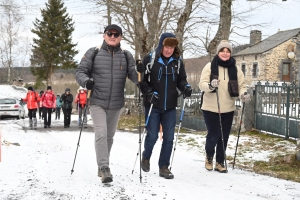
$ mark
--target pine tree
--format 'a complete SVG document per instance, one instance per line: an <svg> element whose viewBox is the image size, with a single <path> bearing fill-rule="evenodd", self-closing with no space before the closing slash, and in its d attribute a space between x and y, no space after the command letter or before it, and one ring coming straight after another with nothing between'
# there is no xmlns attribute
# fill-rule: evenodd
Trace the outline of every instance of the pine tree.
<svg viewBox="0 0 300 200"><path fill-rule="evenodd" d="M74 30L74 23L67 13L67 10L61 0L48 0L48 3L46 3L46 9L41 9L42 21L36 18L34 22L34 29L30 30L38 37L33 39L32 51L31 60L31 69L32 73L36 76L36 86L40 86L42 81L46 80L48 85L52 85L51 77L55 70L60 68L65 69L75 68L78 64L74 61L74 57L78 52L75 48L76 44L72 44L72 33Z"/></svg>

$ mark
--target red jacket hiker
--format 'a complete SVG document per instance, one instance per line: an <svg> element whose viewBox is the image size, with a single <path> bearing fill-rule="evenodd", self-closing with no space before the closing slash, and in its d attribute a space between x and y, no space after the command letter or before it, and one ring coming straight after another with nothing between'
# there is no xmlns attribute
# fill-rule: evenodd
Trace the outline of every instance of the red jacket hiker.
<svg viewBox="0 0 300 200"><path fill-rule="evenodd" d="M34 91L29 90L25 98L22 99L23 102L27 102L27 108L30 109L37 109L38 107L38 102L42 101L41 100L41 98L40 98L38 93Z"/></svg>
<svg viewBox="0 0 300 200"><path fill-rule="evenodd" d="M53 91L47 90L47 92L46 90L42 96L41 101L42 99L42 106L48 108L56 108L56 97Z"/></svg>
<svg viewBox="0 0 300 200"><path fill-rule="evenodd" d="M77 105L78 102L79 104L83 109L87 101L87 93L85 89L81 87L77 90L77 94L74 101Z"/></svg>

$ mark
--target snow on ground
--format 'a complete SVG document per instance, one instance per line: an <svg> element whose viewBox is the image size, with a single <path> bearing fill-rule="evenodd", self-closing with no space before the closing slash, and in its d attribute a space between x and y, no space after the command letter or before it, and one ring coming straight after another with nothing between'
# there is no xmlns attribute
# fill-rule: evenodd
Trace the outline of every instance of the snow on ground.
<svg viewBox="0 0 300 200"><path fill-rule="evenodd" d="M94 146L94 135L90 119L88 123L90 128L82 130L81 138L73 174L71 175L80 130L77 125L77 115L72 115L72 121L71 128L63 129L63 120L52 120L52 129L44 129L40 120L37 131L28 129L28 118L19 120L0 120L1 142L0 183L0 199L7 200L17 199L32 200L39 200L58 199L62 200L73 199L90 199L139 200L143 199L152 200L160 199L173 200L180 200L184 199L193 200L203 199L246 200L260 199L283 200L300 199L300 183L283 180L238 169L233 170L229 164L228 168L229 172L225 174L213 171L207 171L204 167L204 155L203 150L204 136L199 135L185 134L179 141L176 150L172 167L175 178L169 181L158 176L158 160L161 141L157 141L152 155L150 172L146 173L142 172L142 183L140 179L139 163L137 162L132 175L133 166L137 155L139 144L139 135L131 132L116 132L110 160L110 166L113 176L113 182L109 184L102 184L100 179L97 175L97 167ZM260 151L254 158L266 159L267 155L263 157L264 151ZM228 143L234 145L236 139L233 135ZM239 141L249 140L249 138L241 137ZM228 155L232 155L233 150L229 148ZM186 141L194 141L195 146Z"/></svg>
<svg viewBox="0 0 300 200"><path fill-rule="evenodd" d="M204 156L194 148L190 148L182 143L177 147L172 167L175 179L169 180L159 177L157 165L161 141L156 143L151 161L151 170L147 173L142 173L142 183L140 183L139 172L139 163L136 164L133 175L131 174L138 149L138 134L127 132L117 132L111 154L111 169L114 179L111 184L102 184L100 179L97 175L97 167L94 149L94 136L89 119L89 129L83 129L73 174L71 172L80 131L76 125L77 115L72 115L72 127L68 129L62 129L62 121L53 120L51 129L45 129L39 126L37 130L23 130L23 120L0 120L2 151L2 161L0 165L0 199L26 199L30 200L53 199L119 199L124 200L139 199L174 199L178 200L185 199L231 199L272 199L277 200L300 199L300 183L291 182L257 174L229 167L229 173L223 174L213 171L209 172L204 167ZM28 117L24 121L27 127Z"/></svg>

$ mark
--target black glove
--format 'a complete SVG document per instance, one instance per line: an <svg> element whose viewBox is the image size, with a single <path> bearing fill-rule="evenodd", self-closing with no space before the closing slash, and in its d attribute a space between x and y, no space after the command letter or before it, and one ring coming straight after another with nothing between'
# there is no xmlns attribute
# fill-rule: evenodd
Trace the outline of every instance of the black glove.
<svg viewBox="0 0 300 200"><path fill-rule="evenodd" d="M140 73L141 73L145 72L145 68L143 64L141 62L137 64L136 67L136 71Z"/></svg>
<svg viewBox="0 0 300 200"><path fill-rule="evenodd" d="M85 86L87 89L88 90L92 90L95 83L92 79L88 79L90 80L87 80Z"/></svg>
<svg viewBox="0 0 300 200"><path fill-rule="evenodd" d="M53 114L55 112L55 108L53 108L52 110Z"/></svg>
<svg viewBox="0 0 300 200"><path fill-rule="evenodd" d="M20 103L23 103L23 99L21 98L19 99Z"/></svg>
<svg viewBox="0 0 300 200"><path fill-rule="evenodd" d="M183 93L183 97L186 98L186 97L190 97L192 93L192 89L190 85L188 84L186 85L185 85Z"/></svg>
<svg viewBox="0 0 300 200"><path fill-rule="evenodd" d="M158 102L160 98L158 93L156 92L148 91L150 92L148 92L146 97L148 101L152 104L156 105Z"/></svg>

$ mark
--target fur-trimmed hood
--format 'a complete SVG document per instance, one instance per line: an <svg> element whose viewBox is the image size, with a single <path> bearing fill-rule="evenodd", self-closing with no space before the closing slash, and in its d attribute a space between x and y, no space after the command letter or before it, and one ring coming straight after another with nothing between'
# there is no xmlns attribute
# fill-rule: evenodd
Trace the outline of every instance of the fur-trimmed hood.
<svg viewBox="0 0 300 200"><path fill-rule="evenodd" d="M178 47L178 41L175 36L174 34L170 33L163 33L160 38L159 43L155 50L156 52L157 57L160 57L161 55L162 47L165 46L175 46L174 52L172 56L172 57L177 58L181 57L180 56L180 51Z"/></svg>

